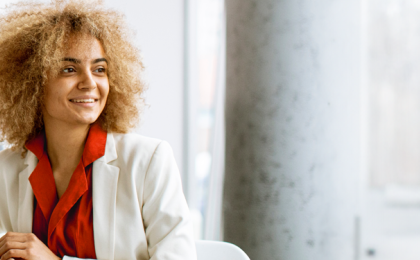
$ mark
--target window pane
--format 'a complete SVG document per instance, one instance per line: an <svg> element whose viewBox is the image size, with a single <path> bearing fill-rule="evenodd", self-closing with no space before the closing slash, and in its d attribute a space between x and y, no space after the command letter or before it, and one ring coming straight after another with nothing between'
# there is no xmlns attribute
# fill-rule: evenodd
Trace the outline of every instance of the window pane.
<svg viewBox="0 0 420 260"><path fill-rule="evenodd" d="M368 0L368 7L368 77L370 113L369 117L370 141L370 157L371 185L375 187L382 187L389 184L420 185L420 52L420 1L414 0Z"/></svg>

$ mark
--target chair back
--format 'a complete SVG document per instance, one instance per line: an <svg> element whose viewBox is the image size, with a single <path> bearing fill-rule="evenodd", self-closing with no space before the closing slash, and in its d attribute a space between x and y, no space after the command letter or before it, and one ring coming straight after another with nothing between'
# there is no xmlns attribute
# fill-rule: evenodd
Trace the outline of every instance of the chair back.
<svg viewBox="0 0 420 260"><path fill-rule="evenodd" d="M204 240L197 240L196 242L197 256L197 260L251 260L245 253L242 249L235 245L227 242L216 241Z"/></svg>

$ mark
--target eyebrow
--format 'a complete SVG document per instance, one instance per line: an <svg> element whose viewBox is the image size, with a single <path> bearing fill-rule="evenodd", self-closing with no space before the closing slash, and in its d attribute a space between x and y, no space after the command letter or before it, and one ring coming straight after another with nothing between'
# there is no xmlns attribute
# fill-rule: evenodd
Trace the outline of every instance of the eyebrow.
<svg viewBox="0 0 420 260"><path fill-rule="evenodd" d="M74 58L68 57L66 57L62 59L62 61L66 61L71 62L78 64L82 63L81 62L81 60ZM101 62L105 61L104 62L108 63L108 61L104 58L100 58L93 60L92 63L93 64L100 62Z"/></svg>
<svg viewBox="0 0 420 260"><path fill-rule="evenodd" d="M97 58L99 59L95 59L92 63L93 64L98 63L103 61L107 63L108 65L108 63L107 59L103 58Z"/></svg>

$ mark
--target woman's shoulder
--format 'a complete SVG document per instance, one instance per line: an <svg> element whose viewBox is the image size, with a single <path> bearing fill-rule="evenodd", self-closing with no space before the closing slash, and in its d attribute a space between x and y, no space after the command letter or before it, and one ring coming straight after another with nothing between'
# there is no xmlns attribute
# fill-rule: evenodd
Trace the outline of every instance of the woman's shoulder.
<svg viewBox="0 0 420 260"><path fill-rule="evenodd" d="M114 160L109 163L120 168L120 178L122 184L125 180L135 180L141 190L145 182L146 176L157 178L161 178L166 179L166 175L174 173L177 177L179 175L176 164L174 155L170 146L166 141L129 133L131 134L114 134L108 135L109 139L107 142L107 150L109 154L115 154ZM149 189L155 185L149 185ZM114 146L115 148L114 153L112 150Z"/></svg>
<svg viewBox="0 0 420 260"><path fill-rule="evenodd" d="M0 152L0 179L5 180L13 181L16 177L17 178L19 173L27 167L25 164L25 157L22 157L22 152L24 152L20 149L15 150L9 149L5 149L1 151Z"/></svg>
<svg viewBox="0 0 420 260"><path fill-rule="evenodd" d="M24 164L25 158L21 156L23 151L21 149L13 150L9 148L8 148L1 151L0 152L0 171L6 167L10 168L11 167L18 167Z"/></svg>
<svg viewBox="0 0 420 260"><path fill-rule="evenodd" d="M118 154L125 155L124 157L129 156L129 157L133 156L146 158L150 158L154 156L158 152L159 154L163 153L169 156L173 156L172 148L170 146L167 142L159 139L148 137L134 133L120 134L112 133L113 141Z"/></svg>
<svg viewBox="0 0 420 260"><path fill-rule="evenodd" d="M159 145L163 141L159 139L144 136L139 134L133 133L127 133L123 134L119 133L111 133L115 141L116 145L123 146L136 146L138 147L140 145L146 149L152 149Z"/></svg>

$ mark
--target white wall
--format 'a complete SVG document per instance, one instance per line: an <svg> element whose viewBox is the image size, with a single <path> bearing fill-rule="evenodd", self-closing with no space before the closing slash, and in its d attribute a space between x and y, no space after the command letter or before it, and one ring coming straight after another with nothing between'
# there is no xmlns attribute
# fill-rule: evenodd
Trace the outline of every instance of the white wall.
<svg viewBox="0 0 420 260"><path fill-rule="evenodd" d="M151 106L144 112L142 122L136 132L138 132L144 135L161 139L168 141L171 145L174 151L177 162L182 172L183 114L183 25L183 16L184 0L160 0L148 1L142 0L138 1L128 0L105 0L106 4L119 10L126 14L127 19L132 27L137 33L136 37L138 41L144 57L145 71L149 89L146 95L146 102Z"/></svg>

